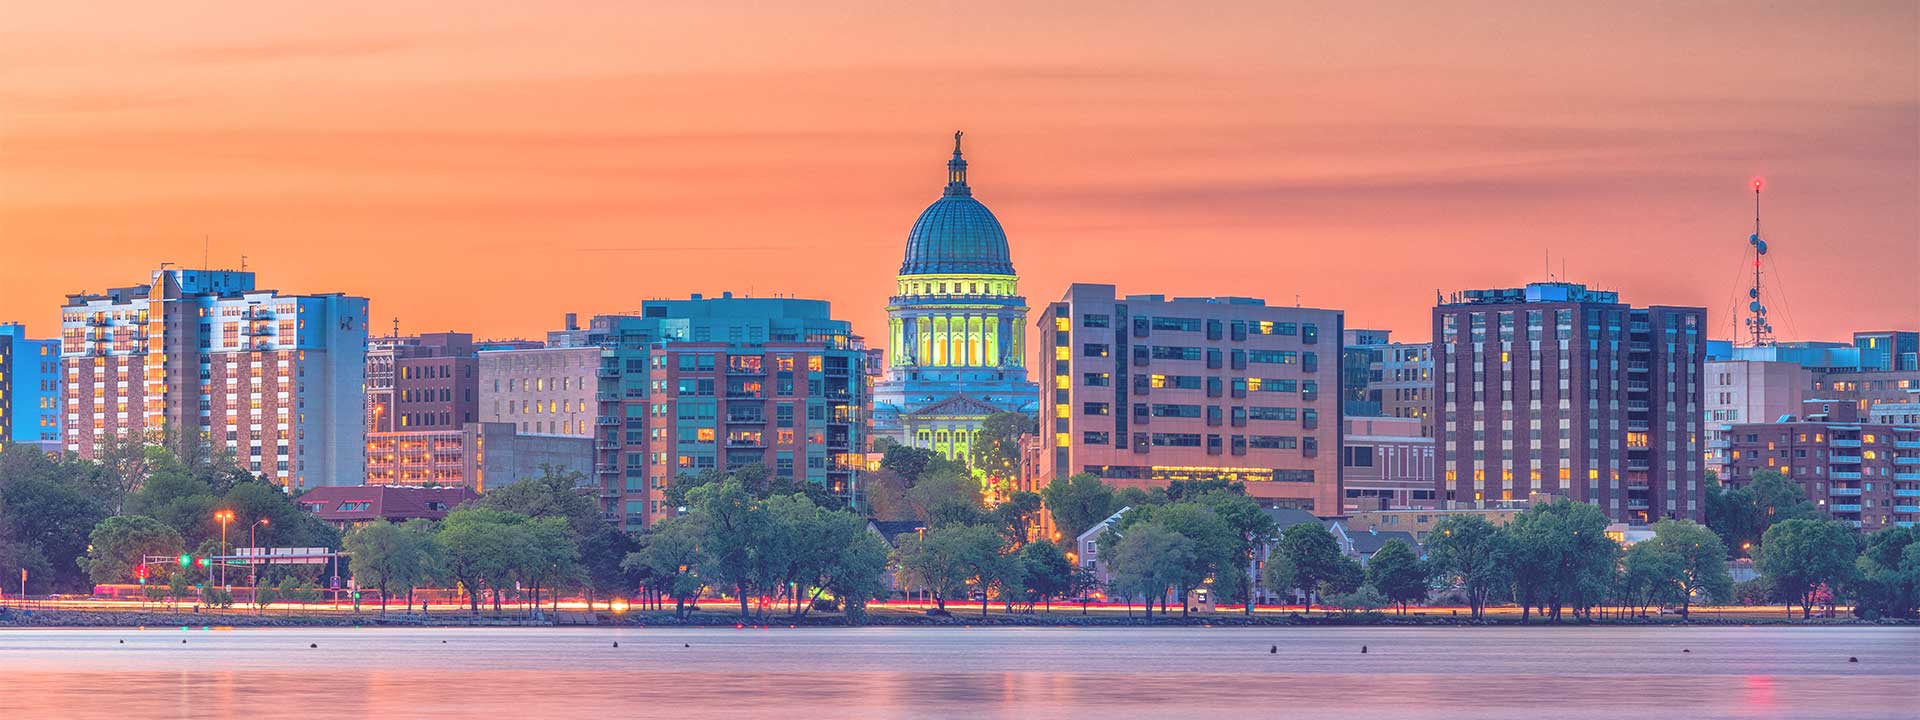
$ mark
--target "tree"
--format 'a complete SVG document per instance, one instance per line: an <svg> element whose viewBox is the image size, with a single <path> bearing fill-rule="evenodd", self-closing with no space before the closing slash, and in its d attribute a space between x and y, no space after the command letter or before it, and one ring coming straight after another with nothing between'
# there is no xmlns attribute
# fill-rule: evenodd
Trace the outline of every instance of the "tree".
<svg viewBox="0 0 1920 720"><path fill-rule="evenodd" d="M492 590L496 613L503 585L510 583L519 547L525 543L525 536L517 526L526 520L524 515L479 507L461 507L449 513L439 526L435 536L445 553L446 575L459 584L468 595L471 611L477 615L482 591Z"/></svg>
<svg viewBox="0 0 1920 720"><path fill-rule="evenodd" d="M1238 492L1224 490L1206 493L1199 499L1226 525L1234 540L1231 552L1231 567L1221 567L1215 578L1215 589L1231 590L1226 596L1244 602L1244 613L1251 617L1255 603L1255 579L1252 575L1254 562L1260 549L1272 541L1277 531L1276 522L1255 501Z"/></svg>
<svg viewBox="0 0 1920 720"><path fill-rule="evenodd" d="M765 538L768 521L761 502L754 498L738 479L730 478L725 481L696 488L688 494L689 514L700 517L700 525L705 531L700 543L702 555L699 565L700 575L713 583L730 588L735 592L743 620L749 616L748 599L761 588L765 575L759 552Z"/></svg>
<svg viewBox="0 0 1920 720"><path fill-rule="evenodd" d="M1325 598L1325 604L1348 612L1377 610L1392 603L1389 597L1380 590L1369 584L1363 584L1351 591L1328 594Z"/></svg>
<svg viewBox="0 0 1920 720"><path fill-rule="evenodd" d="M698 598L703 586L696 569L701 557L699 543L706 532L698 516L677 516L659 520L641 540L639 549L627 555L622 564L623 568L635 572L644 571L651 575L658 591L675 600L675 618L685 617L689 602Z"/></svg>
<svg viewBox="0 0 1920 720"><path fill-rule="evenodd" d="M1073 588L1074 565L1066 559L1060 547L1051 541L1043 539L1026 544L1016 554L1023 580L1022 585L1030 607L1036 600L1045 602L1049 611L1052 599L1066 596Z"/></svg>
<svg viewBox="0 0 1920 720"><path fill-rule="evenodd" d="M595 530L581 541L579 553L583 573L581 577L588 592L589 610L596 598L605 595L610 599L631 592L637 584L637 574L625 568L624 559L640 549L640 544L631 536L602 522Z"/></svg>
<svg viewBox="0 0 1920 720"><path fill-rule="evenodd" d="M541 475L494 487L478 500L479 507L517 513L531 518L560 517L578 538L585 538L607 525L601 516L598 502L582 491L589 485L585 474L550 465L543 465Z"/></svg>
<svg viewBox="0 0 1920 720"><path fill-rule="evenodd" d="M1103 557L1113 590L1125 597L1141 596L1146 600L1146 616L1151 618L1155 599L1159 600L1164 611L1166 593L1181 581L1199 557L1192 540L1153 519L1128 526L1124 531L1110 530L1102 538Z"/></svg>
<svg viewBox="0 0 1920 720"><path fill-rule="evenodd" d="M842 603L848 624L859 622L864 616L866 602L884 596L888 589L886 581L889 552L885 542L868 530L865 520L847 512L833 510L825 519L823 534L830 538L835 551L821 569L815 585L829 592Z"/></svg>
<svg viewBox="0 0 1920 720"><path fill-rule="evenodd" d="M983 419L977 441L973 447L973 467L982 471L992 478L1002 480L1017 479L1021 473L1021 455L1020 437L1037 432L1036 420L1027 414L1019 412L1002 412L989 415Z"/></svg>
<svg viewBox="0 0 1920 720"><path fill-rule="evenodd" d="M527 519L518 525L525 542L514 556L515 560L514 575L531 594L530 612L535 617L540 617L543 593L550 593L580 576L579 548L572 528L564 517L549 516Z"/></svg>
<svg viewBox="0 0 1920 720"><path fill-rule="evenodd" d="M1011 546L1018 548L1026 543L1035 522L1042 507L1042 499L1039 494L1027 491L1015 491L1008 496L1007 500L996 505L987 513L990 520L1003 532Z"/></svg>
<svg viewBox="0 0 1920 720"><path fill-rule="evenodd" d="M980 523L984 521L984 499L979 481L963 467L956 464L933 466L907 492L906 498L916 517L933 526Z"/></svg>
<svg viewBox="0 0 1920 720"><path fill-rule="evenodd" d="M1866 617L1908 618L1915 614L1916 607L1920 607L1920 531L1910 527L1888 526L1868 537L1866 547L1856 562L1856 613Z"/></svg>
<svg viewBox="0 0 1920 720"><path fill-rule="evenodd" d="M1765 531L1774 524L1792 519L1817 519L1823 516L1818 507L1808 499L1805 488L1777 471L1763 470L1756 472L1745 486L1729 489L1711 478L1706 491L1706 517L1708 527L1721 537L1726 546L1742 555L1750 555L1753 547L1762 541Z"/></svg>
<svg viewBox="0 0 1920 720"><path fill-rule="evenodd" d="M0 562L8 578L17 578L21 569L29 570L28 592L88 589L88 575L78 562L85 552L91 532L108 514L105 507L87 494L85 487L50 464L37 464L44 472L23 476L0 478L0 512L4 512L6 536ZM27 454L17 450L7 450L6 455Z"/></svg>
<svg viewBox="0 0 1920 720"><path fill-rule="evenodd" d="M1643 612L1650 606L1681 601L1680 576L1683 571L1683 560L1679 555L1662 545L1648 541L1638 543L1626 549L1616 592L1622 606L1636 612Z"/></svg>
<svg viewBox="0 0 1920 720"><path fill-rule="evenodd" d="M1270 553L1261 571L1261 581L1273 594L1280 595L1282 590L1293 590L1299 587L1296 576L1295 569L1290 560L1283 554L1276 550Z"/></svg>
<svg viewBox="0 0 1920 720"><path fill-rule="evenodd" d="M88 552L80 560L80 566L87 571L93 583L101 584L125 582L134 579L136 568L144 564L144 556L176 556L183 546L183 541L174 529L150 518L142 516L118 516L105 519L95 526L89 537Z"/></svg>
<svg viewBox="0 0 1920 720"><path fill-rule="evenodd" d="M993 528L976 525L948 525L930 529L923 538L903 536L896 552L897 576L901 585L924 588L933 594L937 607L944 613L948 600L965 597L971 588L978 588L982 595L982 616L986 613L988 593L992 586L1006 577L1008 571L1002 564L1003 538Z"/></svg>
<svg viewBox="0 0 1920 720"><path fill-rule="evenodd" d="M1367 584L1374 588L1390 603L1398 606L1402 615L1408 603L1424 599L1429 590L1429 579L1426 569L1414 551L1400 540L1390 540L1372 556L1366 568Z"/></svg>
<svg viewBox="0 0 1920 720"><path fill-rule="evenodd" d="M1604 533L1609 521L1597 506L1565 499L1533 506L1516 516L1505 528L1505 560L1511 569L1517 598L1522 605L1522 620L1527 620L1533 607L1542 607L1550 619L1558 622L1565 607L1571 607L1576 615L1582 615L1605 598L1613 587L1620 551L1619 545Z"/></svg>
<svg viewBox="0 0 1920 720"><path fill-rule="evenodd" d="M1283 557L1290 568L1291 587L1299 590L1304 597L1305 611L1311 613L1315 595L1324 581L1340 579L1347 571L1338 542L1326 527L1318 523L1300 523L1285 529L1275 544L1273 553Z"/></svg>
<svg viewBox="0 0 1920 720"><path fill-rule="evenodd" d="M1066 539L1073 539L1107 518L1120 509L1112 489L1093 475L1084 473L1065 478L1056 477L1040 491L1044 505L1053 518L1055 525Z"/></svg>
<svg viewBox="0 0 1920 720"><path fill-rule="evenodd" d="M1763 536L1756 566L1773 584L1782 597L1798 601L1803 609L1803 619L1810 617L1817 592L1823 588L1837 588L1850 579L1855 568L1856 542L1852 528L1844 523L1831 520L1792 519L1771 525Z"/></svg>
<svg viewBox="0 0 1920 720"><path fill-rule="evenodd" d="M1183 618L1190 609L1185 600L1191 592L1212 579L1224 577L1237 580L1240 572L1239 553L1243 540L1211 507L1190 500L1154 507L1140 508L1123 518L1123 524L1148 519L1190 540L1194 557L1177 577L1175 582L1176 596L1181 599Z"/></svg>
<svg viewBox="0 0 1920 720"><path fill-rule="evenodd" d="M418 529L379 520L359 527L347 535L344 542L345 550L352 560L351 569L359 586L376 588L380 594L380 614L385 615L388 598L396 591L410 591L430 575L428 537Z"/></svg>
<svg viewBox="0 0 1920 720"><path fill-rule="evenodd" d="M1442 519L1427 537L1427 552L1435 573L1449 576L1464 590L1473 619L1480 619L1493 592L1508 581L1507 568L1502 559L1506 556L1503 535L1498 528L1477 515L1454 515Z"/></svg>
<svg viewBox="0 0 1920 720"><path fill-rule="evenodd" d="M1706 527L1687 520L1662 520L1652 525L1656 536L1647 542L1673 555L1677 560L1677 574L1674 579L1677 584L1683 619L1690 617L1690 609L1693 598L1697 596L1708 602L1723 602L1731 598L1733 582L1726 562L1727 552L1719 537Z"/></svg>

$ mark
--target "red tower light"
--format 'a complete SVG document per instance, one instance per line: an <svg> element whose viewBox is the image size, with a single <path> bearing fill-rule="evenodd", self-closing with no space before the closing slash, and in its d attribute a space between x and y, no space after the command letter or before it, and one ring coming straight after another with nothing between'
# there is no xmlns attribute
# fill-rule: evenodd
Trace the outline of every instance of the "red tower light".
<svg viewBox="0 0 1920 720"><path fill-rule="evenodd" d="M1752 181L1753 189L1757 192L1761 191L1764 183L1764 178L1756 178Z"/></svg>

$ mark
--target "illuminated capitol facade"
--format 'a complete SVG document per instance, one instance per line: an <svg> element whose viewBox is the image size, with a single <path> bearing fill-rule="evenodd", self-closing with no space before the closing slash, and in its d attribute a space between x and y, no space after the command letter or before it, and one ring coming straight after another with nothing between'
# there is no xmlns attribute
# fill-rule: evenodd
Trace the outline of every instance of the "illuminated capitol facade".
<svg viewBox="0 0 1920 720"><path fill-rule="evenodd" d="M885 379L875 385L875 433L907 445L929 449L952 459L970 460L982 420L995 412L1037 412L1038 387L1028 380L1024 364L1027 307L1011 260L1007 236L993 213L972 195L957 132L944 194L921 214L909 233L905 255L889 305L888 367Z"/></svg>

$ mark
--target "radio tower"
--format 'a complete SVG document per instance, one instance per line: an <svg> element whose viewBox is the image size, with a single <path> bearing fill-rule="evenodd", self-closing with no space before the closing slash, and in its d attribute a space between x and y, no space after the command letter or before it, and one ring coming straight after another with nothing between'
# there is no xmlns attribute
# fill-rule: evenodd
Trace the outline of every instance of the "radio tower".
<svg viewBox="0 0 1920 720"><path fill-rule="evenodd" d="M1763 184L1763 179L1754 179L1753 186L1755 197L1755 222L1754 231L1748 240L1754 251L1753 260L1753 283L1749 291L1749 316L1746 321L1752 346L1758 347L1772 344L1772 328L1767 318L1767 308L1761 303L1762 283L1762 261L1767 252L1767 244L1760 236L1760 197Z"/></svg>

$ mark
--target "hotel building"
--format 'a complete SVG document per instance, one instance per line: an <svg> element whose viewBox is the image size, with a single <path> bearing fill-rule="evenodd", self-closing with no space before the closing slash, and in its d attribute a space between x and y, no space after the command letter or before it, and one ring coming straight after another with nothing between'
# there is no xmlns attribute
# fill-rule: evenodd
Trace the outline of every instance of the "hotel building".
<svg viewBox="0 0 1920 720"><path fill-rule="evenodd" d="M1041 429L1053 438L1051 452L1042 452L1045 479L1090 473L1116 486L1163 487L1175 480L1221 479L1245 482L1248 494L1266 506L1304 509L1323 516L1339 515L1342 505L1341 397L1339 383L1343 314L1335 310L1275 307L1252 298L1169 298L1159 295L1116 296L1113 285L1073 284L1060 301L1047 305L1039 321L1040 339L1035 361L1047 370L1041 396L1048 408Z"/></svg>
<svg viewBox="0 0 1920 720"><path fill-rule="evenodd" d="M1637 309L1621 303L1617 294L1570 283L1534 283L1523 288L1465 291L1433 309L1435 429L1439 466L1448 500L1463 504L1524 499L1536 493L1565 496L1597 505L1616 521L1642 523L1669 517L1699 520L1704 518L1702 411L1704 402L1705 312L1703 308L1655 306Z"/></svg>
<svg viewBox="0 0 1920 720"><path fill-rule="evenodd" d="M288 295L256 287L254 272L165 268L154 272L148 284L69 296L63 311L61 355L66 397L65 448L88 457L113 437L156 436L167 428L203 434L215 448L234 452L242 466L289 489L360 483L364 477L365 371L367 299L338 294Z"/></svg>

